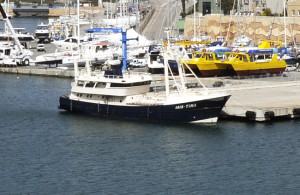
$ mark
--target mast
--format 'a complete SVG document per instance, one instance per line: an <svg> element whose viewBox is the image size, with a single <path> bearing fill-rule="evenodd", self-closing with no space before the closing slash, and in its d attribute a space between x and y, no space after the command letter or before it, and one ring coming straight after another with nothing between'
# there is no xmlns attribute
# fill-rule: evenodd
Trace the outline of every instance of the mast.
<svg viewBox="0 0 300 195"><path fill-rule="evenodd" d="M194 42L196 39L196 0L194 0Z"/></svg>
<svg viewBox="0 0 300 195"><path fill-rule="evenodd" d="M79 9L79 1L81 0L77 0L77 27L78 33L77 31L78 35L77 33L78 37L77 45L78 47L79 59L81 54L80 49L80 24Z"/></svg>
<svg viewBox="0 0 300 195"><path fill-rule="evenodd" d="M284 40L285 48L287 47L286 41L287 43L286 30L286 0L283 0L283 4L284 14L284 33L285 37L284 35L285 42Z"/></svg>
<svg viewBox="0 0 300 195"><path fill-rule="evenodd" d="M108 19L109 12L108 11L108 3L107 1L106 8L106 18Z"/></svg>

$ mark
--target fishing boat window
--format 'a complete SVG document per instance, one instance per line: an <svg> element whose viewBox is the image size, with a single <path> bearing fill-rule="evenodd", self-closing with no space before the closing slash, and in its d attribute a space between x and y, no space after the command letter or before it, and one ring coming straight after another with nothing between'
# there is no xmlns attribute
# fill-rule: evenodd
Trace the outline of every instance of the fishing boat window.
<svg viewBox="0 0 300 195"><path fill-rule="evenodd" d="M78 81L77 84L77 86L83 87L84 85L84 81Z"/></svg>
<svg viewBox="0 0 300 195"><path fill-rule="evenodd" d="M144 82L129 83L111 83L111 87L126 87L139 86L148 85L152 82L150 81L146 81Z"/></svg>
<svg viewBox="0 0 300 195"><path fill-rule="evenodd" d="M105 88L106 87L106 83L99 82L96 84L96 88Z"/></svg>
<svg viewBox="0 0 300 195"><path fill-rule="evenodd" d="M86 83L85 87L90 87L90 88L94 87L95 83L93 82L90 82Z"/></svg>
<svg viewBox="0 0 300 195"><path fill-rule="evenodd" d="M246 56L243 56L243 62L248 62L248 60Z"/></svg>
<svg viewBox="0 0 300 195"><path fill-rule="evenodd" d="M209 57L209 61L213 61L213 57L210 53Z"/></svg>

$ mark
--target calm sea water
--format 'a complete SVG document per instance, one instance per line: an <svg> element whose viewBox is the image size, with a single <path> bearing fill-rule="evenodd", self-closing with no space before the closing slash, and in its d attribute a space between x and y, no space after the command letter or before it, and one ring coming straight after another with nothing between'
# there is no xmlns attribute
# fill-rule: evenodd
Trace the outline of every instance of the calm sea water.
<svg viewBox="0 0 300 195"><path fill-rule="evenodd" d="M103 119L96 117L69 113L57 109L59 96L70 91L70 79L65 79L8 74L0 74L0 190L0 194L298 194L300 190L300 120L295 120L270 123L252 123L233 121L220 121L214 125L199 125L156 123L136 121Z"/></svg>
<svg viewBox="0 0 300 195"><path fill-rule="evenodd" d="M11 23L14 28L25 28L25 31L31 33L33 35L36 29L38 24L43 23L47 24L48 22L48 17L17 17L15 18L10 19L10 20ZM4 21L0 21L0 28L2 32L4 28Z"/></svg>
<svg viewBox="0 0 300 195"><path fill-rule="evenodd" d="M68 113L57 109L59 96L68 93L70 89L70 79L49 78L20 75L0 74L0 194L298 194L300 190L300 120L295 120L270 123L252 123L233 121L220 121L214 125L197 125L156 123L136 121L102 119L97 117ZM11 20L15 27L25 27L28 32L33 33L37 25L42 22L46 22L48 18L16 18Z"/></svg>

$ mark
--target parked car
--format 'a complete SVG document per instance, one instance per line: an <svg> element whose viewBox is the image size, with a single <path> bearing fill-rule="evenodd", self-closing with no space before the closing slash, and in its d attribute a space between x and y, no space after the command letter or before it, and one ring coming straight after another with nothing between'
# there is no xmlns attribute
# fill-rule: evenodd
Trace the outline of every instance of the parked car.
<svg viewBox="0 0 300 195"><path fill-rule="evenodd" d="M45 47L44 44L38 44L37 47L37 51L45 51Z"/></svg>
<svg viewBox="0 0 300 195"><path fill-rule="evenodd" d="M296 67L292 65L287 65L285 71L295 71L296 69Z"/></svg>

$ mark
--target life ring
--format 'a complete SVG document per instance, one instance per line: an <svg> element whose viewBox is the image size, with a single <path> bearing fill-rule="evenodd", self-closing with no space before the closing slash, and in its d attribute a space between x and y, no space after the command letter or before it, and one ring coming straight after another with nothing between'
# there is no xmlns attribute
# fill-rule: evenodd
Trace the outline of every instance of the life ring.
<svg viewBox="0 0 300 195"><path fill-rule="evenodd" d="M206 49L201 50L204 52L206 52Z"/></svg>
<svg viewBox="0 0 300 195"><path fill-rule="evenodd" d="M234 51L237 53L239 53L239 50L237 49Z"/></svg>

